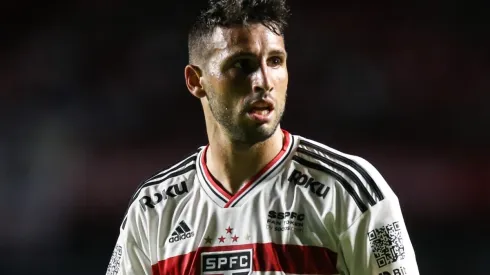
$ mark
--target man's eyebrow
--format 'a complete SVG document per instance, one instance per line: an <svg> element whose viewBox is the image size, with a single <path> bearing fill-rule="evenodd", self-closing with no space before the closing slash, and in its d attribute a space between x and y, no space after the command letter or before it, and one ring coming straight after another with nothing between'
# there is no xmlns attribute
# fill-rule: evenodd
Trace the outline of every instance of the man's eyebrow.
<svg viewBox="0 0 490 275"><path fill-rule="evenodd" d="M287 53L283 50L275 49L270 51L269 50L269 55L277 55L287 57Z"/></svg>
<svg viewBox="0 0 490 275"><path fill-rule="evenodd" d="M223 63L226 64L233 60L243 57L251 57L256 56L254 53L248 50L238 50L234 51L228 56L224 59Z"/></svg>
<svg viewBox="0 0 490 275"><path fill-rule="evenodd" d="M232 52L229 56L225 58L224 63L226 63L232 60L242 57L249 57L257 55L251 51L243 49L239 49L239 50L232 51ZM274 50L270 50L268 53L269 56L280 56L287 57L287 53L283 50L277 49L272 49Z"/></svg>
<svg viewBox="0 0 490 275"><path fill-rule="evenodd" d="M253 56L257 55L255 54L251 51L242 49L240 50L232 51L228 58L233 58L245 56Z"/></svg>

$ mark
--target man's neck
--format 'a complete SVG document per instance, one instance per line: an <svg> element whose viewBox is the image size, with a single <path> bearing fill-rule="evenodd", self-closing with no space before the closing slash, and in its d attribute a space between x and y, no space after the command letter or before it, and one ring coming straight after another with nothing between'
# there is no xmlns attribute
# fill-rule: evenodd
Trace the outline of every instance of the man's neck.
<svg viewBox="0 0 490 275"><path fill-rule="evenodd" d="M222 184L223 188L232 194L236 193L240 188L244 184L255 175L279 153L283 145L283 133L279 126L272 136L263 142L255 144L251 146L245 146L242 144L237 144L227 139L218 137L210 138L209 145L206 156L206 164L208 169L215 179Z"/></svg>

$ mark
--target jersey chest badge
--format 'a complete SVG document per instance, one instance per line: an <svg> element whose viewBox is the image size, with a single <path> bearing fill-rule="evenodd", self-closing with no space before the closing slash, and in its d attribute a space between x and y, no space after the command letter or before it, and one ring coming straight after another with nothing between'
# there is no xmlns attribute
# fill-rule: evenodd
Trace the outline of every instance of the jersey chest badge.
<svg viewBox="0 0 490 275"><path fill-rule="evenodd" d="M235 275L248 275L252 273L252 249L247 249L243 250L224 251L206 252L201 252L201 274L212 274Z"/></svg>

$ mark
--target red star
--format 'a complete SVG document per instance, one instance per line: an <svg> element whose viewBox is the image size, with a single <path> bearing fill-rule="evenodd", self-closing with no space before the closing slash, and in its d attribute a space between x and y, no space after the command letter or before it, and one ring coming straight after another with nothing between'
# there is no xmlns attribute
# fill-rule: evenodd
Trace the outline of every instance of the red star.
<svg viewBox="0 0 490 275"><path fill-rule="evenodd" d="M224 241L226 238L222 236L219 238L217 239L219 239L219 243L225 242Z"/></svg>
<svg viewBox="0 0 490 275"><path fill-rule="evenodd" d="M230 227L230 226L224 230L228 231L227 232L227 233L232 234L233 228Z"/></svg>
<svg viewBox="0 0 490 275"><path fill-rule="evenodd" d="M232 242L237 242L237 241L239 237L235 235L235 236L232 237Z"/></svg>

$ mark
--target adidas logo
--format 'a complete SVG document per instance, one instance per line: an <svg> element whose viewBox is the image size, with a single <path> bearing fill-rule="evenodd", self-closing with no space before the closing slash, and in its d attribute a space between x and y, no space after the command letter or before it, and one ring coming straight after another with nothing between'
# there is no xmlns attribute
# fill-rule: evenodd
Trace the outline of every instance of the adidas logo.
<svg viewBox="0 0 490 275"><path fill-rule="evenodd" d="M194 235L194 233L182 219L179 224L174 230L170 239L169 240L170 243L178 242L178 241L193 237Z"/></svg>

